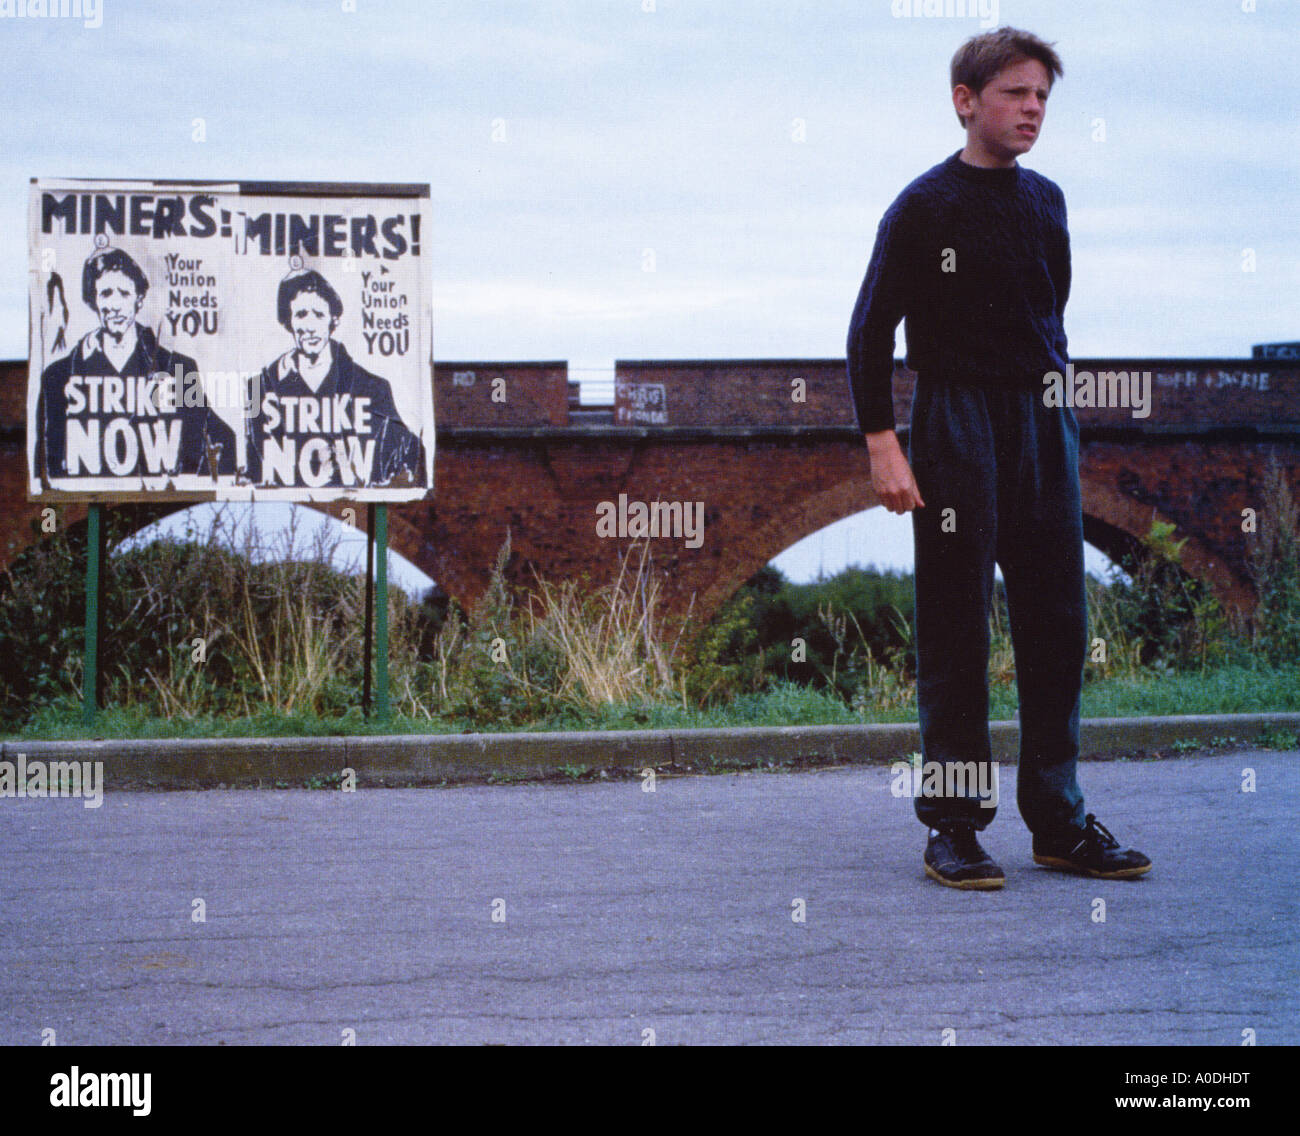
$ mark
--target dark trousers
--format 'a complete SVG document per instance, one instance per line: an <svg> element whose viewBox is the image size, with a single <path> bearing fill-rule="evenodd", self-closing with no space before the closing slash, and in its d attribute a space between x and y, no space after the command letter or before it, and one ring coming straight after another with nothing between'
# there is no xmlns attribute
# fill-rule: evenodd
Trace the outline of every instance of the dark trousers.
<svg viewBox="0 0 1300 1136"><path fill-rule="evenodd" d="M953 384L929 384L917 381L911 416L909 458L925 507L913 511L918 707L924 762L988 764L991 752L988 724L989 619L996 560L1003 573L1016 666L1021 734L1016 803L1031 832L1041 834L1083 824L1083 796L1076 779L1082 675L1087 648L1087 619L1078 463L1078 425L1072 408L1045 408L1040 389L1005 390ZM916 816L929 827L964 822L982 830L996 815L974 787L992 783L987 765L984 780L945 783L945 793L915 796Z"/></svg>

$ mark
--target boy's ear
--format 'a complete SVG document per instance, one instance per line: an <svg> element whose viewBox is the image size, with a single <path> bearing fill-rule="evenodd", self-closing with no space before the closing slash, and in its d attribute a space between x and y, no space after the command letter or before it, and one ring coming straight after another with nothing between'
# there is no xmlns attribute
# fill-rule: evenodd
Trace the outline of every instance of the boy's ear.
<svg viewBox="0 0 1300 1136"><path fill-rule="evenodd" d="M952 89L952 99L954 108L958 116L962 121L963 129L968 125L967 120L973 111L973 102L977 96L966 84L959 84Z"/></svg>

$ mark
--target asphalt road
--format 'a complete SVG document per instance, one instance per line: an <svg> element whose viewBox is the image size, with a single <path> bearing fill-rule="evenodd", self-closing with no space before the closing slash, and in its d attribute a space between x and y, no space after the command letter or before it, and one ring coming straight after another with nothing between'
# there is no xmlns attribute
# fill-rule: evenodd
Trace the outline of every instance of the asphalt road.
<svg viewBox="0 0 1300 1136"><path fill-rule="evenodd" d="M36 1044L52 1028L58 1044L339 1044L354 1029L356 1044L391 1043L894 1043L955 1044L1240 1044L1245 1029L1262 1045L1300 1042L1299 753L1251 752L1151 762L1085 763L1081 775L1090 808L1123 840L1152 856L1154 870L1140 882L1095 882L1034 867L1027 834L1014 809L1014 767L1002 768L1003 807L984 842L1009 875L1002 892L956 892L925 879L920 863L925 834L881 767L659 779L652 794L638 782L402 790L109 793L98 810L74 800L0 800L0 1044ZM1256 792L1242 792L1245 767L1255 770Z"/></svg>

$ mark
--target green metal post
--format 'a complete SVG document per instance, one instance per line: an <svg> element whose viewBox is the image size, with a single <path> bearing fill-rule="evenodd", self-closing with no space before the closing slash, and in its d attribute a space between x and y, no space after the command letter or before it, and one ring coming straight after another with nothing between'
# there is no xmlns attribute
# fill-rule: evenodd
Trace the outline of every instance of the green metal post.
<svg viewBox="0 0 1300 1136"><path fill-rule="evenodd" d="M98 707L99 599L100 594L102 504L90 503L88 510L87 549L87 565L85 581L85 634L83 680L83 723L89 727L95 723Z"/></svg>
<svg viewBox="0 0 1300 1136"><path fill-rule="evenodd" d="M374 593L374 566L375 504L367 504L366 536L366 559L364 592L363 655L363 693L362 702L363 716L369 719L372 707L372 676Z"/></svg>
<svg viewBox="0 0 1300 1136"><path fill-rule="evenodd" d="M388 520L386 503L377 503L375 510L375 564L376 574L375 597L375 624L376 646L375 671L375 698L377 714L381 721L387 721L390 717L389 669L388 588L387 563L387 542Z"/></svg>

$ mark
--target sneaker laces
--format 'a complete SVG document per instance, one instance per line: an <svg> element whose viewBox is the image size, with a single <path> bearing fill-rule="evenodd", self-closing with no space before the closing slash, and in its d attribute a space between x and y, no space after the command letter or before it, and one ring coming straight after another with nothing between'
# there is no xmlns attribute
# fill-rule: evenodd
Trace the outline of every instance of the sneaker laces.
<svg viewBox="0 0 1300 1136"><path fill-rule="evenodd" d="M1104 850L1119 848L1119 842L1108 829L1097 820L1094 814L1088 813L1086 817L1082 837L1077 848L1086 844Z"/></svg>

